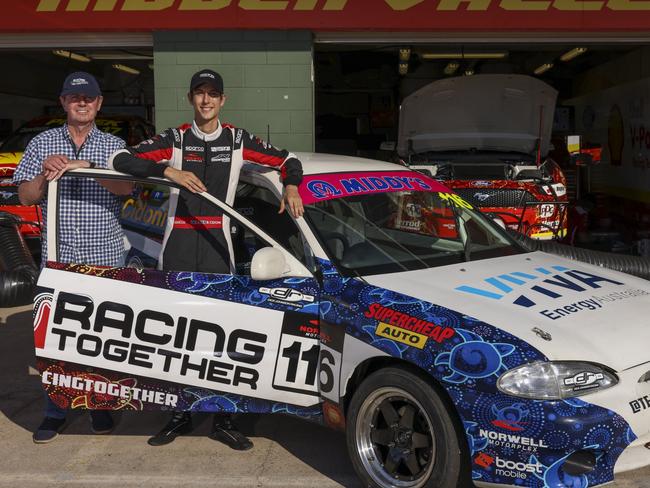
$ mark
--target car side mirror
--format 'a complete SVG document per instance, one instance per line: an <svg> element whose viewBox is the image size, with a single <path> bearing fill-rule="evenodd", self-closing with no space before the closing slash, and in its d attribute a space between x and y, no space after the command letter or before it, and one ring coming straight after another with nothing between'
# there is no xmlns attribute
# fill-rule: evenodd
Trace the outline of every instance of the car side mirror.
<svg viewBox="0 0 650 488"><path fill-rule="evenodd" d="M271 247L264 247L255 252L252 259L250 271L252 280L269 280L281 278L289 274L290 270L284 255L281 250Z"/></svg>

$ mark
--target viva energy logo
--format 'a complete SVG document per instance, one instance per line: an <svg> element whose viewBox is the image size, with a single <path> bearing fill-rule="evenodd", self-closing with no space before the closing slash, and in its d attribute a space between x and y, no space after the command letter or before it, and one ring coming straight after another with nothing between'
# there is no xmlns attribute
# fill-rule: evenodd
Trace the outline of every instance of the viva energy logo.
<svg viewBox="0 0 650 488"><path fill-rule="evenodd" d="M578 294L577 301L568 305L563 304L562 309L570 313L582 310L594 310L602 307L607 297L591 296L586 296L586 292L602 288L605 284L621 286L625 283L583 271L559 266L539 267L527 272L517 271L501 274L483 279L482 283L468 284L455 287L456 291L467 293L494 300L507 300L518 306L529 308L537 305L538 301L544 301L560 299L568 295ZM642 290L628 290L628 296L635 296L647 293ZM546 310L539 312L555 320L553 310ZM611 302L613 297L608 297ZM560 314L557 318L565 315ZM635 291L640 293L631 293Z"/></svg>

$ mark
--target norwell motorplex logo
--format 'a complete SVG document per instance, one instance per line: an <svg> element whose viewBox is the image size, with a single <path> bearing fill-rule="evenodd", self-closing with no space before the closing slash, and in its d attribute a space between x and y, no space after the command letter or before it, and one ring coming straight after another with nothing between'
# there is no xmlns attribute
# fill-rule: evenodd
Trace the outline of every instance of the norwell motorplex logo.
<svg viewBox="0 0 650 488"><path fill-rule="evenodd" d="M457 291L495 300L512 299L512 303L521 307L530 308L536 306L538 300L559 299L569 295L582 294L589 291L602 288L605 284L621 286L625 283L583 271L557 265L548 267L539 267L527 272L517 271L501 274L483 279L483 283L462 285L455 288ZM559 308L550 308L538 311L542 315L553 320L585 310L596 310L601 308L604 303L642 295L650 294L642 289L626 289L605 295L594 295L574 298L570 303L558 303ZM525 294L521 293L525 289Z"/></svg>

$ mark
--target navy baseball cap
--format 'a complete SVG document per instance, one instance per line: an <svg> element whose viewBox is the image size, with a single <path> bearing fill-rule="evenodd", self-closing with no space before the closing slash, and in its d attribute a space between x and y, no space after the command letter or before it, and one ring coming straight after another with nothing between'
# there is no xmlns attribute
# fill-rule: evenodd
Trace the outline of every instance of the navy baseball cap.
<svg viewBox="0 0 650 488"><path fill-rule="evenodd" d="M203 84L208 84L214 88L217 91L222 94L224 91L223 79L218 73L212 70L208 69L204 69L197 72L192 76L190 84L190 93L197 87Z"/></svg>
<svg viewBox="0 0 650 488"><path fill-rule="evenodd" d="M89 97L96 97L101 96L101 91L98 83L94 76L85 72L74 72L67 76L63 84L60 95L63 96L74 94L78 94L85 95Z"/></svg>

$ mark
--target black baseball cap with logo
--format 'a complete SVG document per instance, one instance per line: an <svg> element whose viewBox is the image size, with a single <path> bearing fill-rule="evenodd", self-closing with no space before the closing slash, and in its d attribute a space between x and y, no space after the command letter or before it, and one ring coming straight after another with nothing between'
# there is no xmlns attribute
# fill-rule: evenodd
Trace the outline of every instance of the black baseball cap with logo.
<svg viewBox="0 0 650 488"><path fill-rule="evenodd" d="M67 76L64 81L60 95L63 96L74 94L84 95L90 97L96 97L101 96L101 91L98 83L94 76L85 72L74 72Z"/></svg>
<svg viewBox="0 0 650 488"><path fill-rule="evenodd" d="M224 90L223 80L221 76L216 72L212 70L208 69L204 69L197 72L192 76L190 84L190 91L191 93L194 89L203 84L208 84L215 89L219 93L223 94Z"/></svg>

